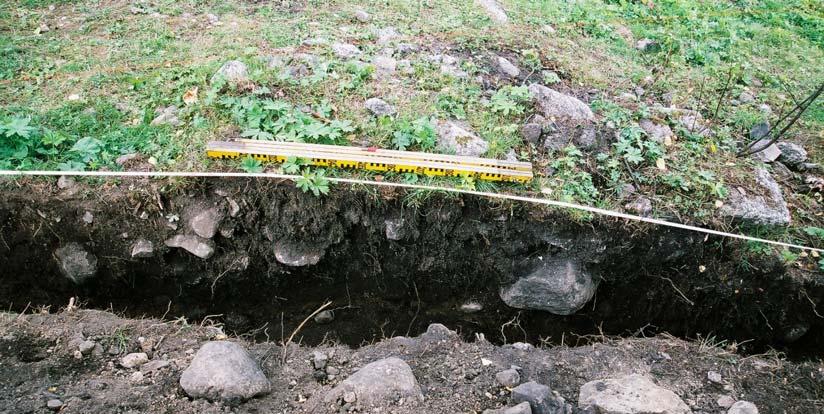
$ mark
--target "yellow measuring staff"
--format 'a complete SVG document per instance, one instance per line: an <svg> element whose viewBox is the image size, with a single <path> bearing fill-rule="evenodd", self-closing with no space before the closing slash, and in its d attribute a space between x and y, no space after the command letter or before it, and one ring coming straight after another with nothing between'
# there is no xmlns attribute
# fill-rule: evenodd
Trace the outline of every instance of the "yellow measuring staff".
<svg viewBox="0 0 824 414"><path fill-rule="evenodd" d="M485 180L494 181L528 182L533 176L530 163L495 160L482 158L400 151L316 144L289 143L268 141L244 140L235 141L212 141L207 144L207 153L209 157L222 159L248 156L262 161L285 162L288 157L302 158L317 166L361 169L382 172L414 173L432 176L455 176L474 177Z"/></svg>

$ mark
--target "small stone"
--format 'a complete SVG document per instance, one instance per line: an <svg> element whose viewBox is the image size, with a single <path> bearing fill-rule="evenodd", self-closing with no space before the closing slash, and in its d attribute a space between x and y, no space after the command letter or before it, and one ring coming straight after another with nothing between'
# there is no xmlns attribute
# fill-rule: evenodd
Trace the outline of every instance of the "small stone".
<svg viewBox="0 0 824 414"><path fill-rule="evenodd" d="M344 402L349 403L354 403L357 399L357 395L353 392L348 392L344 393L343 398Z"/></svg>
<svg viewBox="0 0 824 414"><path fill-rule="evenodd" d="M290 266L297 267L316 265L324 255L325 250L295 241L282 240L274 244L274 251L276 260L280 263Z"/></svg>
<svg viewBox="0 0 824 414"><path fill-rule="evenodd" d="M159 370L170 365L170 361L160 359L156 359L146 363L140 367L140 371L145 374L151 373L155 371Z"/></svg>
<svg viewBox="0 0 824 414"><path fill-rule="evenodd" d="M97 272L97 257L86 251L83 245L76 243L70 243L55 250L54 255L58 262L59 268L62 274L76 284L81 284L93 278Z"/></svg>
<svg viewBox="0 0 824 414"><path fill-rule="evenodd" d="M484 410L482 414L532 414L532 410L528 402L523 402L512 407L507 407L499 409L491 410L493 409ZM563 414L561 411L554 414Z"/></svg>
<svg viewBox="0 0 824 414"><path fill-rule="evenodd" d="M397 67L397 60L391 57L387 56L377 56L373 58L372 64L374 65L378 75L383 76L389 75L395 72Z"/></svg>
<svg viewBox="0 0 824 414"><path fill-rule="evenodd" d="M508 22L508 16L504 10L496 0L475 0L476 4L483 8L483 9L492 21L500 25L507 24Z"/></svg>
<svg viewBox="0 0 824 414"><path fill-rule="evenodd" d="M640 196L633 201L625 205L624 208L628 211L635 214L642 216L649 216L652 211L652 203L650 199L646 197Z"/></svg>
<svg viewBox="0 0 824 414"><path fill-rule="evenodd" d="M209 23L210 24L214 25L218 23L219 22L219 18L217 15L210 13L209 12L206 16Z"/></svg>
<svg viewBox="0 0 824 414"><path fill-rule="evenodd" d="M396 112L395 108L386 102L381 99L377 98L369 98L365 103L366 109L370 111L374 115L379 117L382 116L389 116L395 114Z"/></svg>
<svg viewBox="0 0 824 414"><path fill-rule="evenodd" d="M739 95L738 100L742 103L751 103L755 101L755 96L751 93L748 91L744 91Z"/></svg>
<svg viewBox="0 0 824 414"><path fill-rule="evenodd" d="M227 341L212 341L204 344L197 352L190 365L185 369L180 378L180 385L189 396L195 398L205 398L213 401L220 400L232 403L246 400L270 392L271 386L268 380L258 364L243 347L235 343Z"/></svg>
<svg viewBox="0 0 824 414"><path fill-rule="evenodd" d="M512 348L523 351L530 351L535 349L535 348L532 344L521 342L517 342L512 344Z"/></svg>
<svg viewBox="0 0 824 414"><path fill-rule="evenodd" d="M707 377L710 382L717 384L722 384L723 382L721 374L715 371L710 371L707 373Z"/></svg>
<svg viewBox="0 0 824 414"><path fill-rule="evenodd" d="M57 185L60 190L70 189L76 186L76 182L73 178L66 176L60 176L57 182Z"/></svg>
<svg viewBox="0 0 824 414"><path fill-rule="evenodd" d="M517 370L513 369L508 369L495 374L496 381L503 386L508 388L512 388L516 386L520 383L520 375Z"/></svg>
<svg viewBox="0 0 824 414"><path fill-rule="evenodd" d="M365 11L361 9L359 9L354 12L354 18L358 21L362 23L366 23L370 21L371 19L371 15Z"/></svg>
<svg viewBox="0 0 824 414"><path fill-rule="evenodd" d="M471 301L463 304L460 308L461 312L470 314L479 312L483 309L483 305L477 302Z"/></svg>
<svg viewBox="0 0 824 414"><path fill-rule="evenodd" d="M319 324L327 324L333 322L335 318L334 313L334 312L329 310L325 310L321 312L320 312L314 317L314 321Z"/></svg>
<svg viewBox="0 0 824 414"><path fill-rule="evenodd" d="M47 401L47 408L50 410L54 411L58 411L62 408L64 404L61 400L57 399L51 399Z"/></svg>
<svg viewBox="0 0 824 414"><path fill-rule="evenodd" d="M318 351L314 351L313 356L312 363L315 369L319 370L323 370L326 366L329 358L325 353Z"/></svg>
<svg viewBox="0 0 824 414"><path fill-rule="evenodd" d="M657 46L656 42L652 40L647 38L644 38L637 41L635 46L637 50L644 51L649 51L653 49Z"/></svg>
<svg viewBox="0 0 824 414"><path fill-rule="evenodd" d="M669 125L662 124L658 124L649 119L643 119L639 121L639 125L650 138L655 141L662 144L673 138L674 134Z"/></svg>
<svg viewBox="0 0 824 414"><path fill-rule="evenodd" d="M744 400L736 402L731 406L727 412L727 414L758 414L759 412L758 408L752 403Z"/></svg>
<svg viewBox="0 0 824 414"><path fill-rule="evenodd" d="M120 156L115 160L116 164L122 166L135 159L139 156L135 153L128 153L130 154L125 154Z"/></svg>
<svg viewBox="0 0 824 414"><path fill-rule="evenodd" d="M528 142L537 145L541 137L543 130L543 125L536 123L527 123L522 127L521 132L522 137Z"/></svg>
<svg viewBox="0 0 824 414"><path fill-rule="evenodd" d="M511 398L514 403L528 402L531 408L533 414L555 414L559 412L563 412L564 406L563 400L554 397L549 387L545 385L530 381L513 388L511 392Z"/></svg>
<svg viewBox="0 0 824 414"><path fill-rule="evenodd" d="M81 354L86 355L90 354L95 348L97 344L93 341L89 340L84 340L86 341L81 342L78 347L78 350Z"/></svg>
<svg viewBox="0 0 824 414"><path fill-rule="evenodd" d="M724 395L724 396L719 397L717 401L718 406L724 408L730 408L735 402L734 398L728 395Z"/></svg>
<svg viewBox="0 0 824 414"><path fill-rule="evenodd" d="M147 353L141 352L139 353L132 353L128 354L121 358L120 365L124 367L129 369L133 368L137 368L149 361Z"/></svg>
<svg viewBox="0 0 824 414"><path fill-rule="evenodd" d="M403 239L405 235L404 229L404 225L405 221L402 217L397 219L386 219L384 222L386 239L394 241L399 241Z"/></svg>
<svg viewBox="0 0 824 414"><path fill-rule="evenodd" d="M224 63L218 71L211 77L210 83L213 83L220 77L231 83L240 83L249 81L248 67L244 63L236 60L232 60Z"/></svg>
<svg viewBox="0 0 824 414"><path fill-rule="evenodd" d="M347 378L323 397L325 403L333 403L341 399L348 402L346 394L353 393L355 398L362 407L376 407L398 402L401 399L413 399L423 401L423 396L414 375L407 363L396 357L391 357L368 364Z"/></svg>
<svg viewBox="0 0 824 414"><path fill-rule="evenodd" d="M331 376L339 375L340 371L338 368L331 366L327 366L325 370L328 375Z"/></svg>
<svg viewBox="0 0 824 414"><path fill-rule="evenodd" d="M165 241L165 246L176 248L181 248L198 257L204 259L208 259L214 254L215 246L213 241L194 235L177 235Z"/></svg>
<svg viewBox="0 0 824 414"><path fill-rule="evenodd" d="M220 224L224 217L224 213L215 206L195 211L191 216L188 221L189 226L196 235L206 239L210 239L216 234Z"/></svg>
<svg viewBox="0 0 824 414"><path fill-rule="evenodd" d="M139 371L135 371L135 372L131 374L130 379L131 382L136 383L143 381L144 377L143 373Z"/></svg>
<svg viewBox="0 0 824 414"><path fill-rule="evenodd" d="M390 43L397 38L401 36L394 27L389 26L384 28L375 29L374 32L377 38L377 43L380 45L385 45Z"/></svg>
<svg viewBox="0 0 824 414"><path fill-rule="evenodd" d="M510 78L516 78L520 75L520 71L518 67L517 67L504 57L498 56L495 61L498 71L500 74Z"/></svg>
<svg viewBox="0 0 824 414"><path fill-rule="evenodd" d="M545 117L567 118L576 121L589 121L594 119L594 115L587 104L572 96L563 94L545 86L538 84L533 84L528 87L531 96L537 107Z"/></svg>
<svg viewBox="0 0 824 414"><path fill-rule="evenodd" d="M780 150L781 154L778 158L778 160L792 168L804 163L808 157L806 150L801 146L797 144L789 142L778 142L777 145Z"/></svg>
<svg viewBox="0 0 824 414"><path fill-rule="evenodd" d="M178 109L175 105L163 108L159 108L154 112L157 114L150 124L153 126L159 126L164 125L179 126L183 124L178 117Z"/></svg>
<svg viewBox="0 0 824 414"><path fill-rule="evenodd" d="M439 148L444 151L454 151L456 155L478 157L485 153L488 149L489 144L469 130L468 127L456 121L440 121L437 126Z"/></svg>
<svg viewBox="0 0 824 414"><path fill-rule="evenodd" d="M772 114L772 110L771 106L765 103L758 106L759 111L767 115Z"/></svg>
<svg viewBox="0 0 824 414"><path fill-rule="evenodd" d="M335 54L338 58L347 59L355 57L362 53L358 47L354 45L336 42L332 45L332 49Z"/></svg>
<svg viewBox="0 0 824 414"><path fill-rule="evenodd" d="M87 224L92 224L94 220L94 214L89 211L85 211L85 212L82 218L82 221Z"/></svg>
<svg viewBox="0 0 824 414"><path fill-rule="evenodd" d="M132 245L131 254L131 258L148 258L154 256L154 249L153 244L151 241L143 239L139 239Z"/></svg>

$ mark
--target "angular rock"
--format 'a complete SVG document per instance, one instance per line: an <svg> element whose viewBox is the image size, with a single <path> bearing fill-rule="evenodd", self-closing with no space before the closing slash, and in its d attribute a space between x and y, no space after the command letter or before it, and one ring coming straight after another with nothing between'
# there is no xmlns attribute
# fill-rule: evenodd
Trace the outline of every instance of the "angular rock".
<svg viewBox="0 0 824 414"><path fill-rule="evenodd" d="M352 58L358 56L362 53L358 47L354 45L336 42L332 45L332 49L336 56L343 59L347 59Z"/></svg>
<svg viewBox="0 0 824 414"><path fill-rule="evenodd" d="M534 144L538 144L542 134L543 128L542 124L534 123L527 123L522 127L521 132L522 137L528 142Z"/></svg>
<svg viewBox="0 0 824 414"><path fill-rule="evenodd" d="M211 206L203 209L197 209L192 212L188 220L189 228L197 235L203 238L208 239L212 238L216 234L221 222L224 218L224 214L222 210L215 206Z"/></svg>
<svg viewBox="0 0 824 414"><path fill-rule="evenodd" d="M624 414L635 414L639 413L656 414L691 414L690 408L676 394L653 383L645 377L637 374L633 374L620 378L591 381L582 386L579 393L578 404L580 409L589 409L599 413Z"/></svg>
<svg viewBox="0 0 824 414"><path fill-rule="evenodd" d="M719 211L722 216L738 221L750 224L761 225L784 226L790 224L791 217L780 187L766 169L760 168L755 170L755 183L763 195L757 194L747 194L743 189L735 188L731 189L728 199Z"/></svg>
<svg viewBox="0 0 824 414"><path fill-rule="evenodd" d="M644 38L637 41L635 46L637 50L644 51L649 51L653 49L657 46L657 42L647 38Z"/></svg>
<svg viewBox="0 0 824 414"><path fill-rule="evenodd" d="M513 369L509 369L502 371L495 374L496 381L501 385L508 388L512 388L516 386L520 383L520 375L517 370Z"/></svg>
<svg viewBox="0 0 824 414"><path fill-rule="evenodd" d="M384 406L395 402L400 399L421 401L423 398L421 390L409 366L402 359L391 357L368 364L343 381L337 386L326 394L323 399L327 404L335 402L344 397L344 395L352 393L348 399L354 399L360 407Z"/></svg>
<svg viewBox="0 0 824 414"><path fill-rule="evenodd" d="M325 368L327 364L329 357L325 353L318 351L314 351L313 356L312 363L314 368L319 370Z"/></svg>
<svg viewBox="0 0 824 414"><path fill-rule="evenodd" d="M759 410L757 408L753 403L746 401L737 401L731 406L727 412L727 414L758 414Z"/></svg>
<svg viewBox="0 0 824 414"><path fill-rule="evenodd" d="M384 221L385 227L385 235L388 240L398 241L403 239L405 235L403 229L404 223L404 219L401 218L397 219L387 219Z"/></svg>
<svg viewBox="0 0 824 414"><path fill-rule="evenodd" d="M504 9L500 6L496 0L476 0L475 3L483 9L486 14L490 17L493 22L500 24L504 24L508 23L508 17Z"/></svg>
<svg viewBox="0 0 824 414"><path fill-rule="evenodd" d="M495 59L496 68L500 74L506 77L513 78L517 78L520 74L520 70L515 65L505 58L498 55Z"/></svg>
<svg viewBox="0 0 824 414"><path fill-rule="evenodd" d="M560 93L554 90L539 84L532 84L528 88L533 100L543 115L547 117L564 118L576 121L590 121L594 119L594 115L588 105L574 97Z"/></svg>
<svg viewBox="0 0 824 414"><path fill-rule="evenodd" d="M469 131L467 127L455 121L439 121L437 126L438 140L438 145L441 150L446 151L454 150L456 155L478 157L485 153L488 149L488 143L473 133Z"/></svg>
<svg viewBox="0 0 824 414"><path fill-rule="evenodd" d="M374 115L378 117L383 116L388 116L392 115L396 113L396 109L394 107L383 100L378 98L369 98L365 103L365 107Z"/></svg>
<svg viewBox="0 0 824 414"><path fill-rule="evenodd" d="M763 162L767 163L771 163L779 159L781 155L781 151L779 147L775 144L771 144L762 150L756 153L751 156ZM754 144L752 148L759 149L763 147L769 143L769 139L761 139Z"/></svg>
<svg viewBox="0 0 824 414"><path fill-rule="evenodd" d="M156 117L152 120L151 125L154 126L169 125L174 126L178 126L182 125L182 123L177 116L178 112L178 108L175 106L171 106L163 108L159 108L155 111Z"/></svg>
<svg viewBox="0 0 824 414"><path fill-rule="evenodd" d="M559 315L566 315L573 314L584 306L595 294L597 284L592 275L585 270L578 259L564 257L545 258L525 276L520 278L512 285L502 289L499 293L500 297L508 306L519 309L542 310Z"/></svg>
<svg viewBox="0 0 824 414"><path fill-rule="evenodd" d="M805 162L808 156L807 153L803 147L797 144L788 142L778 142L777 145L781 153L778 160L790 167L796 167Z"/></svg>
<svg viewBox="0 0 824 414"><path fill-rule="evenodd" d="M276 260L281 263L290 266L298 267L303 266L314 265L318 263L324 254L324 250L313 248L310 246L295 242L280 241L274 245L274 251Z"/></svg>
<svg viewBox="0 0 824 414"><path fill-rule="evenodd" d="M749 133L751 140L760 140L767 137L770 131L770 126L769 122L765 121L755 125L751 128Z"/></svg>
<svg viewBox="0 0 824 414"><path fill-rule="evenodd" d="M515 387L511 391L511 396L512 402L517 404L525 402L529 403L532 414L564 414L565 401L561 398L554 395L549 387L545 385L531 381Z"/></svg>
<svg viewBox="0 0 824 414"><path fill-rule="evenodd" d="M249 81L248 67L244 63L236 60L232 60L224 63L218 71L211 77L210 83L213 83L220 77L231 83L237 83Z"/></svg>
<svg viewBox="0 0 824 414"><path fill-rule="evenodd" d="M755 97L751 92L747 91L742 91L738 98L738 100L742 103L750 103L754 102L756 98Z"/></svg>
<svg viewBox="0 0 824 414"><path fill-rule="evenodd" d="M648 119L643 119L639 121L639 125L646 133L651 139L657 142L662 144L666 142L673 137L674 133L668 125L662 124L658 124Z"/></svg>
<svg viewBox="0 0 824 414"><path fill-rule="evenodd" d="M153 257L154 253L154 247L152 242L148 240L143 239L139 239L132 245L131 254L131 258L146 258Z"/></svg>
<svg viewBox="0 0 824 414"><path fill-rule="evenodd" d="M174 248L181 248L198 257L205 259L210 258L214 253L215 246L213 241L209 239L205 239L195 235L177 235L165 241L166 246Z"/></svg>
<svg viewBox="0 0 824 414"><path fill-rule="evenodd" d="M140 372L147 374L161 369L170 365L170 361L160 359L156 359L148 362L144 364L140 367Z"/></svg>
<svg viewBox="0 0 824 414"><path fill-rule="evenodd" d="M60 411L64 404L61 400L57 399L51 399L47 401L47 408L50 410L55 411Z"/></svg>
<svg viewBox="0 0 824 414"><path fill-rule="evenodd" d="M128 369L134 368L138 368L149 361L147 353L139 352L141 353L132 353L128 354L121 358L120 365Z"/></svg>
<svg viewBox="0 0 824 414"><path fill-rule="evenodd" d="M62 190L69 189L70 189L76 186L76 182L73 178L66 176L60 176L57 182L57 187Z"/></svg>
<svg viewBox="0 0 824 414"><path fill-rule="evenodd" d="M224 341L213 341L206 343L199 349L191 363L182 374L180 380L180 385L190 397L231 402L245 401L256 396L265 394L270 391L270 383L258 365L243 347L232 342Z"/></svg>
<svg viewBox="0 0 824 414"><path fill-rule="evenodd" d="M86 251L82 244L76 243L70 243L55 250L54 254L58 262L59 269L64 276L76 284L82 284L93 278L96 274L98 261L95 255Z"/></svg>
<svg viewBox="0 0 824 414"><path fill-rule="evenodd" d="M482 414L532 414L532 410L528 402L523 402L512 407L507 407L499 409L494 409L484 410Z"/></svg>
<svg viewBox="0 0 824 414"><path fill-rule="evenodd" d="M584 149L591 149L595 147L597 143L597 139L596 132L595 128L591 127L586 127L581 130L580 134L576 135L573 139L573 143L579 148Z"/></svg>

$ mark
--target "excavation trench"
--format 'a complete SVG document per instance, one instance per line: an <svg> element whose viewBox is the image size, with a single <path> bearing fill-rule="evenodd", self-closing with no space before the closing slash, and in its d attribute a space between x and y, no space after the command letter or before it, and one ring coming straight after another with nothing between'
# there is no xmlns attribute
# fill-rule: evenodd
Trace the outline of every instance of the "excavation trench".
<svg viewBox="0 0 824 414"><path fill-rule="evenodd" d="M299 192L291 183L268 180L220 179L190 181L132 180L85 182L27 179L0 183L0 305L9 310L64 307L73 296L88 308L110 309L134 317L142 315L198 323L206 320L223 324L227 332L278 341L287 336L309 315L329 300L335 320L307 323L295 338L310 345L330 340L356 346L390 336L421 333L432 322L442 323L472 339L477 333L496 343L519 341L582 344L601 335L652 335L665 332L682 337L737 342L741 352L760 352L772 346L798 357L812 356L824 343L824 290L820 274L800 273L770 256L744 260L741 243L701 234L595 217L588 221L571 218L567 212L475 197L338 185L330 196L319 198ZM574 309L567 316L535 309L528 296L507 304L500 297L515 283L535 276L565 278L561 289L573 289L561 298ZM521 294L542 297L541 285L524 284ZM185 245L207 258L170 245Z"/></svg>

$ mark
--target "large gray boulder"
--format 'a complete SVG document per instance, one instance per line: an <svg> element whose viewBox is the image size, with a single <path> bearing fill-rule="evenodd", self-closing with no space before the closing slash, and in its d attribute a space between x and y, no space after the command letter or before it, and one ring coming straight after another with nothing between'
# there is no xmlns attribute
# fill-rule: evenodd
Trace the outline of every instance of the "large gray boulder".
<svg viewBox="0 0 824 414"><path fill-rule="evenodd" d="M578 259L566 257L543 258L526 276L521 277L512 285L501 290L500 297L508 306L519 309L542 310L559 315L569 315L580 309L593 297L597 287L597 283L591 274L586 270Z"/></svg>
<svg viewBox="0 0 824 414"><path fill-rule="evenodd" d="M538 84L532 84L528 88L532 98L538 108L546 118L553 117L561 119L569 119L575 121L590 121L594 119L594 115L587 104L574 97L563 94L545 86Z"/></svg>
<svg viewBox="0 0 824 414"><path fill-rule="evenodd" d="M673 392L658 386L642 375L633 374L619 378L592 381L583 385L580 389L578 401L579 408L591 410L597 413L620 414L691 414L689 407Z"/></svg>
<svg viewBox="0 0 824 414"><path fill-rule="evenodd" d="M298 267L317 264L323 256L326 251L308 245L303 243L284 240L275 243L274 249L275 257L278 262L289 266Z"/></svg>
<svg viewBox="0 0 824 414"><path fill-rule="evenodd" d="M439 121L437 127L439 149L443 151L454 151L456 155L467 156L480 156L488 150L488 143L469 130L467 126L455 121Z"/></svg>
<svg viewBox="0 0 824 414"><path fill-rule="evenodd" d="M268 393L270 389L270 383L260 368L243 347L232 342L224 341L206 342L198 351L188 368L181 374L180 385L190 397L231 402L245 401L256 396Z"/></svg>
<svg viewBox="0 0 824 414"><path fill-rule="evenodd" d="M368 364L350 376L325 395L323 401L328 404L343 400L356 403L360 407L376 407L385 406L395 403L400 399L421 401L423 398L421 390L409 366L402 359L391 357Z"/></svg>
<svg viewBox="0 0 824 414"><path fill-rule="evenodd" d="M202 259L208 259L214 254L215 246L211 240L194 235L177 235L165 241L166 246L174 248L181 248L194 255Z"/></svg>
<svg viewBox="0 0 824 414"><path fill-rule="evenodd" d="M780 187L767 170L760 168L755 170L755 183L757 187L756 192L749 193L741 187L732 188L728 198L720 210L720 214L724 217L747 224L762 225L784 226L790 224L791 217Z"/></svg>
<svg viewBox="0 0 824 414"><path fill-rule="evenodd" d="M82 284L93 278L96 274L98 261L95 255L89 252L79 243L70 243L55 250L54 255L57 260L59 268L62 274L76 284Z"/></svg>
<svg viewBox="0 0 824 414"><path fill-rule="evenodd" d="M219 70L215 73L211 79L212 84L219 78L222 78L229 82L235 83L248 81L249 79L248 68L244 63L236 60L232 60L224 63Z"/></svg>

